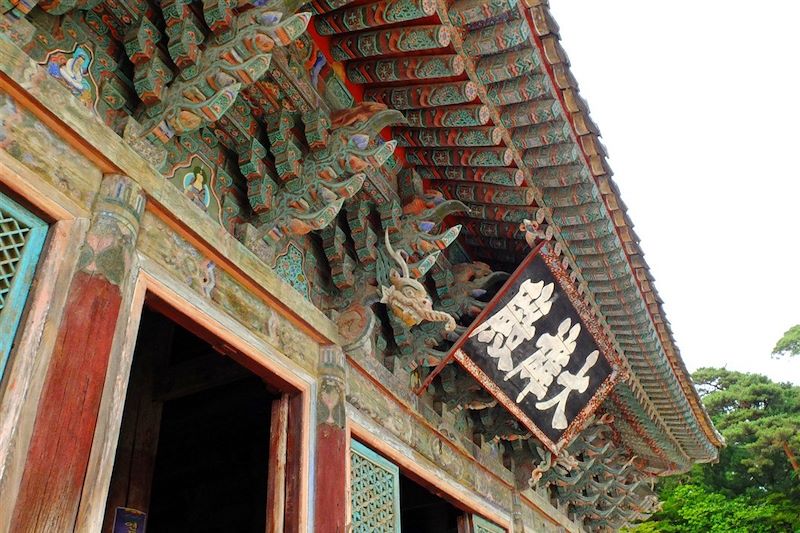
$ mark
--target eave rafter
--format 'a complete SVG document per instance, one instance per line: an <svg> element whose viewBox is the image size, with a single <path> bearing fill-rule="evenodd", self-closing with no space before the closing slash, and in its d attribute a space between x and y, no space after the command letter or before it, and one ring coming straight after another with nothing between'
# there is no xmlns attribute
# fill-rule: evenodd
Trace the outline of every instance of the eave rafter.
<svg viewBox="0 0 800 533"><path fill-rule="evenodd" d="M467 204L471 212L455 217L463 228L461 240L474 258L506 267L516 264L528 250L520 224L525 220L535 220L557 240L587 300L595 307L632 373L628 383L639 408L628 416L643 417L636 430L657 432L657 446L670 451L670 469L687 468L694 461L711 461L722 443L701 405L675 346L638 241L606 161L606 153L559 42L558 30L544 2L537 0L460 0L450 4L435 0L386 0L352 6L344 1L321 7L316 29L331 38L333 59L342 61L350 83L361 85L365 99L379 101L403 112L409 124L392 132L404 149L405 165L415 170L428 188Z"/></svg>

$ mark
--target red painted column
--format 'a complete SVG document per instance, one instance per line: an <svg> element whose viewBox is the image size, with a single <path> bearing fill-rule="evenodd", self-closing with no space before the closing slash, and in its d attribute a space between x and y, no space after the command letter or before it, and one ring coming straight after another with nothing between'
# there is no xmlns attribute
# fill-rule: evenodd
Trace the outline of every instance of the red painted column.
<svg viewBox="0 0 800 533"><path fill-rule="evenodd" d="M131 268L140 219L144 210L145 197L140 187L129 178L119 175L105 176L95 203L91 224L81 251L78 270L70 284L69 294L39 403L23 476L11 526L14 532L53 531L72 531L78 510L111 350L118 321L129 310L121 310L122 295L128 283L132 282Z"/></svg>
<svg viewBox="0 0 800 533"><path fill-rule="evenodd" d="M313 503L315 507L315 531L319 533L345 533L348 521L347 512L347 472L349 459L346 426L345 398L346 388L345 357L340 347L334 345L323 347L320 354L320 374L317 401L317 409L315 487Z"/></svg>

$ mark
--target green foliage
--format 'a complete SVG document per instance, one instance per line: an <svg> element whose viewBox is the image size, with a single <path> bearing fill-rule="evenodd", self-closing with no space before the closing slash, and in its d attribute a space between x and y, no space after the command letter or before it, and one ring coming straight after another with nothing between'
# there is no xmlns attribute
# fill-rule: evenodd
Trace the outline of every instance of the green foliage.
<svg viewBox="0 0 800 533"><path fill-rule="evenodd" d="M772 499L755 499L745 496L730 498L701 485L683 483L664 496L663 509L647 522L638 526L634 531L638 533L708 533L764 533L792 531L800 526L796 510L789 501Z"/></svg>
<svg viewBox="0 0 800 533"><path fill-rule="evenodd" d="M800 325L795 325L789 329L777 343L773 350L773 355L780 356L787 356L785 355L793 356L800 355Z"/></svg>
<svg viewBox="0 0 800 533"><path fill-rule="evenodd" d="M787 383L775 383L764 376L705 367L694 373L693 377L705 405L717 428L726 439L727 447L721 450L718 463L697 465L689 473L662 480L659 487L663 508L649 520L633 529L636 533L673 532L800 532L800 482L787 457L784 444L800 456L800 388Z"/></svg>

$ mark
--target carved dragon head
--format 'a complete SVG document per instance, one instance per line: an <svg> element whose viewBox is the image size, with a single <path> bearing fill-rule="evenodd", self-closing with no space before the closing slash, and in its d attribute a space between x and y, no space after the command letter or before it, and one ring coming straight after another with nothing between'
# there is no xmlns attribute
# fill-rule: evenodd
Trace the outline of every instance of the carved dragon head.
<svg viewBox="0 0 800 533"><path fill-rule="evenodd" d="M401 252L395 251L391 244L388 229L385 233L385 243L387 252L400 268L400 272L393 268L389 274L390 286L381 286L382 296L380 301L388 306L395 315L409 327L419 324L423 321L444 322L446 331L454 331L456 326L454 318L447 313L434 310L432 306L432 301L423 284L411 276L406 259Z"/></svg>

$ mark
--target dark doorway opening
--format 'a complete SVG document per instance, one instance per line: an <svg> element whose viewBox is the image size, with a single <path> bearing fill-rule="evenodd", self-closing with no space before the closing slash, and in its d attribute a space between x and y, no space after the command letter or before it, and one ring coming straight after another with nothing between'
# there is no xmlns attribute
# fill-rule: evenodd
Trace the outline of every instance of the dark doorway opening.
<svg viewBox="0 0 800 533"><path fill-rule="evenodd" d="M212 345L160 314L145 308L134 355L106 511L104 531L111 531L118 506L147 512L147 531L151 533L192 531L198 533L262 533L266 529L268 465L272 402L280 396L258 377L216 351Z"/></svg>
<svg viewBox="0 0 800 533"><path fill-rule="evenodd" d="M464 512L430 491L401 474L400 479L400 497L401 529L402 533L459 533L459 517L463 516Z"/></svg>

